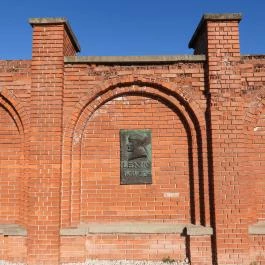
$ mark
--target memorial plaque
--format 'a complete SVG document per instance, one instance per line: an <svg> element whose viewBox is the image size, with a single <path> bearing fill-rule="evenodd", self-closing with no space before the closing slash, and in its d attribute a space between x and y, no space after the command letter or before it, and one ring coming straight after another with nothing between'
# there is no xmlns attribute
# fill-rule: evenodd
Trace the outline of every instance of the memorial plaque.
<svg viewBox="0 0 265 265"><path fill-rule="evenodd" d="M120 164L121 180L121 184L152 184L152 157L151 134L151 130L120 130Z"/></svg>

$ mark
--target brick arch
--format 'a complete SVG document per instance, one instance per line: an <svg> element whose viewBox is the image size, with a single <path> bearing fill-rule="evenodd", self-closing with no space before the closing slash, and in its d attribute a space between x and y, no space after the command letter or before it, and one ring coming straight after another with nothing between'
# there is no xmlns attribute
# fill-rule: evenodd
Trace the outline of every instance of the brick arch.
<svg viewBox="0 0 265 265"><path fill-rule="evenodd" d="M122 95L139 95L158 98L167 103L179 111L188 128L192 137L192 145L199 150L196 154L194 152L192 156L202 163L202 148L197 148L201 143L202 137L201 128L201 124L187 100L175 92L161 85L142 82L136 81L138 82L129 82L112 85L107 88L106 83L98 93L91 96L84 96L76 106L76 110L72 116L72 119L68 125L64 134L64 143L63 152L64 156L63 167L63 173L62 194L68 195L68 199L63 199L64 202L68 201L68 205L64 205L62 208L62 225L70 225L77 224L79 221L78 213L80 212L77 203L80 199L80 172L75 170L74 174L71 172L72 168L77 169L79 168L80 158L81 138L84 130L89 119L94 112L107 102ZM194 202L204 202L204 197L202 190L205 189L198 186L203 183L203 172L198 169L195 164L196 178L200 178L191 184L197 186L193 190ZM203 215L204 215L204 205L199 204L194 207L194 217L192 222L200 222L205 223ZM202 114L200 111L199 114L200 120L202 120ZM194 102L193 107L199 108ZM70 211L70 215L67 215L67 211Z"/></svg>
<svg viewBox="0 0 265 265"><path fill-rule="evenodd" d="M15 96L15 95L8 90L4 88L4 89L0 90L0 107L4 109L12 119L14 123L21 138L20 141L21 150L20 163L21 167L20 176L20 183L19 195L20 199L19 212L19 224L26 224L26 218L25 214L27 207L27 199L26 189L27 185L26 180L26 169L27 151L26 147L28 146L29 139L28 131L29 133L29 117L27 113L26 109L22 102L19 101Z"/></svg>
<svg viewBox="0 0 265 265"><path fill-rule="evenodd" d="M259 118L259 117L265 109L265 92L264 95L262 95L258 97L247 106L246 109L245 114L244 121L246 128L249 126L255 126Z"/></svg>
<svg viewBox="0 0 265 265"><path fill-rule="evenodd" d="M7 91L1 91L0 94L0 103L3 108L8 112L15 124L20 134L23 134L24 132L24 128L23 123L21 117L18 112L16 106L18 105L17 101L16 101L11 97L11 93L10 93Z"/></svg>
<svg viewBox="0 0 265 265"><path fill-rule="evenodd" d="M94 101L95 102L108 92L116 90L116 88L121 87L130 87L136 85L141 87L144 89L148 87L152 87L156 90L175 98L179 100L179 102L185 106L190 114L196 117L202 126L205 126L204 112L201 110L205 108L199 104L198 101L193 100L193 96L177 84L172 82L153 82L146 78L136 78L132 76L125 76L123 77L115 78L110 80L106 80L105 82L101 84L96 86L92 93L88 94L81 98L74 108L74 111L71 116L66 129L69 131L73 130L73 127L84 109L90 104Z"/></svg>

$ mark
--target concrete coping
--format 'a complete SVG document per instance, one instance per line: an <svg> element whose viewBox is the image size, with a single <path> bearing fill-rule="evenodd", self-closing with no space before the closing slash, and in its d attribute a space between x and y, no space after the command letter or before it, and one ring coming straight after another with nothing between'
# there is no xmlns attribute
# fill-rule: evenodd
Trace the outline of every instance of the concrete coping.
<svg viewBox="0 0 265 265"><path fill-rule="evenodd" d="M27 236L27 233L26 229L19 225L15 224L0 224L0 235L9 236Z"/></svg>
<svg viewBox="0 0 265 265"><path fill-rule="evenodd" d="M104 223L96 224L97 223L81 224L77 227L69 228L65 228L61 229L60 234L62 236L83 236L91 234L181 234L186 232L188 234L186 235L197 236L212 235L213 231L211 227L206 227L198 225L186 224L178 224L156 223L134 223L112 223L108 224Z"/></svg>
<svg viewBox="0 0 265 265"><path fill-rule="evenodd" d="M187 235L194 236L200 236L213 235L213 229L214 228L205 226L197 225L189 225L186 227L187 231Z"/></svg>
<svg viewBox="0 0 265 265"><path fill-rule="evenodd" d="M233 20L240 21L242 18L242 14L240 13L227 13L219 14L207 13L203 15L194 33L189 43L188 47L191 48L195 48L195 42L198 36L200 35L204 25L206 21L229 21Z"/></svg>
<svg viewBox="0 0 265 265"><path fill-rule="evenodd" d="M265 54L242 54L241 57L241 59L265 59Z"/></svg>
<svg viewBox="0 0 265 265"><path fill-rule="evenodd" d="M68 56L64 58L64 62L73 64L74 63L86 63L109 64L122 64L131 63L129 64L136 63L134 64L141 63L161 63L186 62L201 62L206 61L206 59L205 55L163 55L159 56Z"/></svg>
<svg viewBox="0 0 265 265"><path fill-rule="evenodd" d="M80 52L81 50L80 46L76 37L70 25L69 21L65 18L30 18L28 21L31 26L43 24L43 25L48 24L64 24L72 42L76 50L76 52Z"/></svg>
<svg viewBox="0 0 265 265"><path fill-rule="evenodd" d="M262 221L258 222L254 224L250 225L248 231L250 235L265 235L265 221Z"/></svg>

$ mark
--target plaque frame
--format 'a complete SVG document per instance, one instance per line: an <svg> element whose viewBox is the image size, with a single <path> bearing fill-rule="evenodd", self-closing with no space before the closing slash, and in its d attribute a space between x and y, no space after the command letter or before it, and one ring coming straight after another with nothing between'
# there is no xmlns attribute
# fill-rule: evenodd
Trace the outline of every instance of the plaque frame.
<svg viewBox="0 0 265 265"><path fill-rule="evenodd" d="M120 185L152 184L152 131L149 129L145 129L129 130L121 129L120 132Z"/></svg>

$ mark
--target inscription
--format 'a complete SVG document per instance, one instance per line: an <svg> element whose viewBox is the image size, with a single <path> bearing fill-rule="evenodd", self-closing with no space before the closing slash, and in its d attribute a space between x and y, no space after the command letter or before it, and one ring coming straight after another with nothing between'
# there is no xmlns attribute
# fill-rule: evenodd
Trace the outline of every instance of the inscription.
<svg viewBox="0 0 265 265"><path fill-rule="evenodd" d="M121 184L152 184L152 179L151 171L152 165L151 158L152 154L151 149L151 130L121 130L120 133L121 161L120 165L121 179Z"/></svg>

